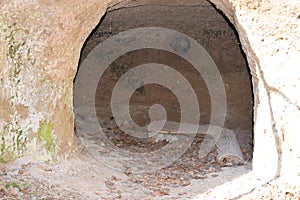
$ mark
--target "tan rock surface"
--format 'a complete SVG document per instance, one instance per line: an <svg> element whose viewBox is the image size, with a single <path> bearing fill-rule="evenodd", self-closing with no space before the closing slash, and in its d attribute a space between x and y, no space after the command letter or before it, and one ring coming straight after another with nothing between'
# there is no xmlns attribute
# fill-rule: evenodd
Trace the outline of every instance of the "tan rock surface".
<svg viewBox="0 0 300 200"><path fill-rule="evenodd" d="M1 103L0 130L1 134L0 147L0 160L11 160L27 153L46 160L70 156L74 148L72 93L72 84L76 71L82 45L89 34L99 21L106 10L108 3L113 6L114 2L90 0L80 1L18 0L10 1L6 0L0 2L0 93ZM299 42L300 4L299 0L279 1L258 1L212 0L227 16L236 27L251 69L255 100L254 112L255 118L254 130L255 134L254 159L254 171L264 176L271 176L283 174L294 176L300 176L300 145L298 123L300 119L299 72Z"/></svg>

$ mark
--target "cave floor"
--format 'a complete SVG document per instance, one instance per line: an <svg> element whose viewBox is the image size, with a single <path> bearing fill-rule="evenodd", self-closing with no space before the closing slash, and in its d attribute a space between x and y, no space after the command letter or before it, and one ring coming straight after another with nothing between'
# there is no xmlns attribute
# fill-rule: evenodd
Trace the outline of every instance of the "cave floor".
<svg viewBox="0 0 300 200"><path fill-rule="evenodd" d="M28 157L24 157L9 165L1 165L1 171L0 196L4 199L95 199L193 199L199 194L204 192L210 188L231 180L248 172L250 167L249 165L244 166L220 168L218 171L213 171L201 174L194 174L194 178L189 179L182 169L173 170L173 175L170 170L163 170L153 173L134 175L129 173L117 171L111 169L94 160L94 158L87 154L83 155L79 157L64 161L57 165L53 165L41 162L37 162ZM185 176L179 177L179 173ZM190 170L190 176L193 176Z"/></svg>
<svg viewBox="0 0 300 200"><path fill-rule="evenodd" d="M103 165L97 161L88 153L83 150L76 158L65 160L55 165L43 162L39 162L29 157L23 157L10 164L0 164L0 199L211 199L299 199L300 195L300 191L299 186L287 184L284 180L277 179L269 182L255 178L251 171L251 162L241 166L225 167L221 167L217 170L212 170L197 176L192 177L192 172L185 174L183 170L174 170L173 179L169 173L173 170L163 170L150 174L143 174L135 175L128 173L114 170ZM177 180L175 172L185 175ZM190 179L186 176L190 174Z"/></svg>

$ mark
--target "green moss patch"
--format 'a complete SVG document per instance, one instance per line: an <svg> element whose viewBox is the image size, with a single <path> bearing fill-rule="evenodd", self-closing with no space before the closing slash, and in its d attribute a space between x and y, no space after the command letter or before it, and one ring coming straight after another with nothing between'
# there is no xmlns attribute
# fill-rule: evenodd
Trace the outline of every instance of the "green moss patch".
<svg viewBox="0 0 300 200"><path fill-rule="evenodd" d="M50 122L45 121L40 124L40 128L38 133L38 137L39 139L44 141L45 143L46 149L49 151L55 147L55 144L53 140L51 132L52 130L52 123Z"/></svg>

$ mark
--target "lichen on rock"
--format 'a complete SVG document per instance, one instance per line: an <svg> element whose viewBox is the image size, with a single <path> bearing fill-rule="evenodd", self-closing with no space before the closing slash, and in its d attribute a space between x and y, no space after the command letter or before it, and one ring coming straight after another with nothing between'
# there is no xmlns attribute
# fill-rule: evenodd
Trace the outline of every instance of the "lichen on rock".
<svg viewBox="0 0 300 200"><path fill-rule="evenodd" d="M37 48L37 44L27 28L15 22L11 23L9 19L2 19L3 23L0 26L0 40L4 42L1 43L4 56L4 66L0 72L3 78L1 80L1 91L0 95L2 112L0 123L0 131L1 135L0 146L0 160L4 162L13 160L31 151L28 147L34 145L28 143L36 143L36 140L32 140L35 136L39 129L40 120L41 121L48 117L47 112L40 112L38 109L40 91L38 90L39 78L42 72L34 55Z"/></svg>
<svg viewBox="0 0 300 200"><path fill-rule="evenodd" d="M47 121L43 121L42 123L41 121L40 127L38 133L38 141L42 143L45 147L47 151L51 156L51 160L55 160L55 159L57 156L57 149L58 151L57 142L57 138L53 135L52 134L52 129L53 125L51 122Z"/></svg>

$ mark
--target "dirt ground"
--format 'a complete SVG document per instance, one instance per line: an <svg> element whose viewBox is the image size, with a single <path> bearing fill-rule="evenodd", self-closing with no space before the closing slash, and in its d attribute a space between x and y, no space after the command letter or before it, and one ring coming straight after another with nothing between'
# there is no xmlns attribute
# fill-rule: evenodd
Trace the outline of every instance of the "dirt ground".
<svg viewBox="0 0 300 200"><path fill-rule="evenodd" d="M155 177L160 180L152 182L152 186L156 186L157 190L152 190L150 186L146 184L146 179L151 183L148 179L152 176L143 175L135 176L110 169L98 162L88 154L82 154L80 157L67 160L55 165L35 161L29 157L24 157L19 159L12 164L0 164L0 199L101 199L105 200L112 199L168 199L291 199L300 200L300 184L294 184L292 185L281 179L266 182L254 178L250 171L251 164L249 163L243 166L229 167L224 167L216 172L211 172L192 180L188 182L173 179L173 185L171 179Z"/></svg>

